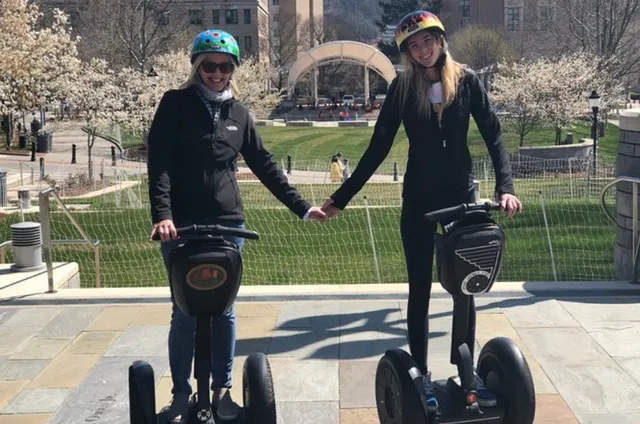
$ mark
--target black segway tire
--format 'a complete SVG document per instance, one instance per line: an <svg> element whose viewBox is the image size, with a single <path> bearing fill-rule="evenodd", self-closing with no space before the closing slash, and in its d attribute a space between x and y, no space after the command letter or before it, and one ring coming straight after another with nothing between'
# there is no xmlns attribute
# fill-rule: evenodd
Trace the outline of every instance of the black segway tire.
<svg viewBox="0 0 640 424"><path fill-rule="evenodd" d="M266 355L259 353L249 355L244 364L243 373L243 401L245 410L246 424L276 424L277 418L274 386L269 362Z"/></svg>
<svg viewBox="0 0 640 424"><path fill-rule="evenodd" d="M156 415L155 388L154 373L153 369L149 363L141 360L136 360L129 368L129 392L130 414L130 424L156 424Z"/></svg>
<svg viewBox="0 0 640 424"><path fill-rule="evenodd" d="M420 378L420 373L411 355L401 349L391 349L386 352L379 362L375 378L375 385L376 403L380 424L424 424L428 423L414 380L416 376Z"/></svg>
<svg viewBox="0 0 640 424"><path fill-rule="evenodd" d="M504 337L498 337L490 340L481 350L478 362L478 374L484 382L487 388L493 391L498 399L498 403L505 411L505 417L502 424L532 424L534 420L536 407L534 383L529 366L522 352L512 340Z"/></svg>

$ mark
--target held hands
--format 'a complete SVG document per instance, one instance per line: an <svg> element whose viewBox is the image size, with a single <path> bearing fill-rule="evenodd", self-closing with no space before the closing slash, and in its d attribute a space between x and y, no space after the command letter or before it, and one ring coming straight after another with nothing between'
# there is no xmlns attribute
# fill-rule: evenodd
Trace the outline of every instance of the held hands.
<svg viewBox="0 0 640 424"><path fill-rule="evenodd" d="M504 211L508 217L512 217L516 212L522 212L522 205L520 200L515 196L511 194L504 193L500 197L499 203L502 211Z"/></svg>
<svg viewBox="0 0 640 424"><path fill-rule="evenodd" d="M322 211L326 214L327 219L329 219L337 216L340 214L341 210L337 207L333 205L333 199L329 198L328 198L322 207Z"/></svg>
<svg viewBox="0 0 640 424"><path fill-rule="evenodd" d="M166 242L171 239L177 239L177 234L176 229L172 220L166 219L155 224L150 234L149 239L152 240L152 238L156 232L158 233L162 242Z"/></svg>
<svg viewBox="0 0 640 424"><path fill-rule="evenodd" d="M327 217L325 213L320 207L314 206L309 209L307 218L308 220L312 220L320 222L324 222L327 218Z"/></svg>

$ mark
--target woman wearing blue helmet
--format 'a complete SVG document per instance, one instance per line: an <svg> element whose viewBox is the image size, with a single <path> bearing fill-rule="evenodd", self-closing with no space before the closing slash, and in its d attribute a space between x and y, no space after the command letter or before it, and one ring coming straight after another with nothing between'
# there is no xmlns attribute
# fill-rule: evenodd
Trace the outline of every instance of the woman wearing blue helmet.
<svg viewBox="0 0 640 424"><path fill-rule="evenodd" d="M287 178L264 146L247 107L235 100L237 89L232 80L233 72L240 62L240 51L236 40L228 33L218 30L209 30L201 33L194 39L191 49L192 70L188 79L180 88L165 93L156 112L150 131L148 142L148 161L149 191L153 228L150 235L158 233L162 241L162 256L167 267L169 251L181 241L176 236L176 227L200 223L243 227L245 219L234 168L237 155L241 153L247 164L264 185L285 205L302 219L325 220L325 214L317 207L313 207L287 182ZM171 404L161 413L170 423L184 423L188 417L188 399L192 391L190 380L195 334L195 318L184 315L174 302L169 333L169 360L173 383ZM240 407L230 398L231 378L236 336L234 307L230 307L226 315L212 320L212 402L221 420L237 419ZM242 248L243 239L229 236L230 241Z"/></svg>

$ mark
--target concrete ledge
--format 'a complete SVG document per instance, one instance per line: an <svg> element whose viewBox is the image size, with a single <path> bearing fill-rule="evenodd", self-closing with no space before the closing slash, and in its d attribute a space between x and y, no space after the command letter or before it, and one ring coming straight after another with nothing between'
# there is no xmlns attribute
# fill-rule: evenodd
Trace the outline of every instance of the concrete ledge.
<svg viewBox="0 0 640 424"><path fill-rule="evenodd" d="M48 278L46 268L40 271L24 272L14 272L10 271L11 264L0 264L0 304L5 303L10 303L15 300L24 299L41 295L52 296L57 293L47 294L48 288ZM79 287L80 285L78 264L74 262L67 262L65 263L53 263L53 272L54 288L59 293L67 291L62 287Z"/></svg>
<svg viewBox="0 0 640 424"><path fill-rule="evenodd" d="M237 301L242 302L262 302L344 300L405 300L408 295L408 286L404 284L355 284L353 285L280 285L241 286ZM496 283L491 292L478 297L505 298L524 298L528 297L559 298L636 296L640 297L640 286L621 281L595 281L593 282L512 282ZM132 288L64 289L52 294L36 294L26 297L0 301L0 304L11 305L38 304L108 304L131 303L165 303L170 301L170 292L168 287L156 287L152 288ZM438 284L434 284L432 291L432 298L448 298L451 296Z"/></svg>

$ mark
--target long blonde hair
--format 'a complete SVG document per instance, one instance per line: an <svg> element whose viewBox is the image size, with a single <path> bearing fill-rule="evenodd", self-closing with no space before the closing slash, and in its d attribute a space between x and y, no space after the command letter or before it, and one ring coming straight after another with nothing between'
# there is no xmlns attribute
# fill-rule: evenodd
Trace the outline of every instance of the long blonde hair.
<svg viewBox="0 0 640 424"><path fill-rule="evenodd" d="M407 49L401 53L401 62L404 70L400 74L396 91L401 107L404 108L411 92L416 93L418 113L422 116L429 117L431 112L431 103L429 94L429 90L434 82L430 81L427 75L426 70L415 62L410 53ZM442 52L446 57L444 64L440 70L440 82L442 83L443 97L443 102L441 106L435 108L440 119L442 119L443 110L452 104L455 99L457 91L463 75L464 66L454 60L448 50L447 42L440 34L436 34L436 41L439 45Z"/></svg>
<svg viewBox="0 0 640 424"><path fill-rule="evenodd" d="M198 71L206 56L205 54L199 54L196 58L193 64L188 79L179 87L182 89L189 87L192 85L197 84L201 82L199 76ZM240 93L237 85L233 79L233 74L229 81L229 85L235 98L239 97Z"/></svg>

